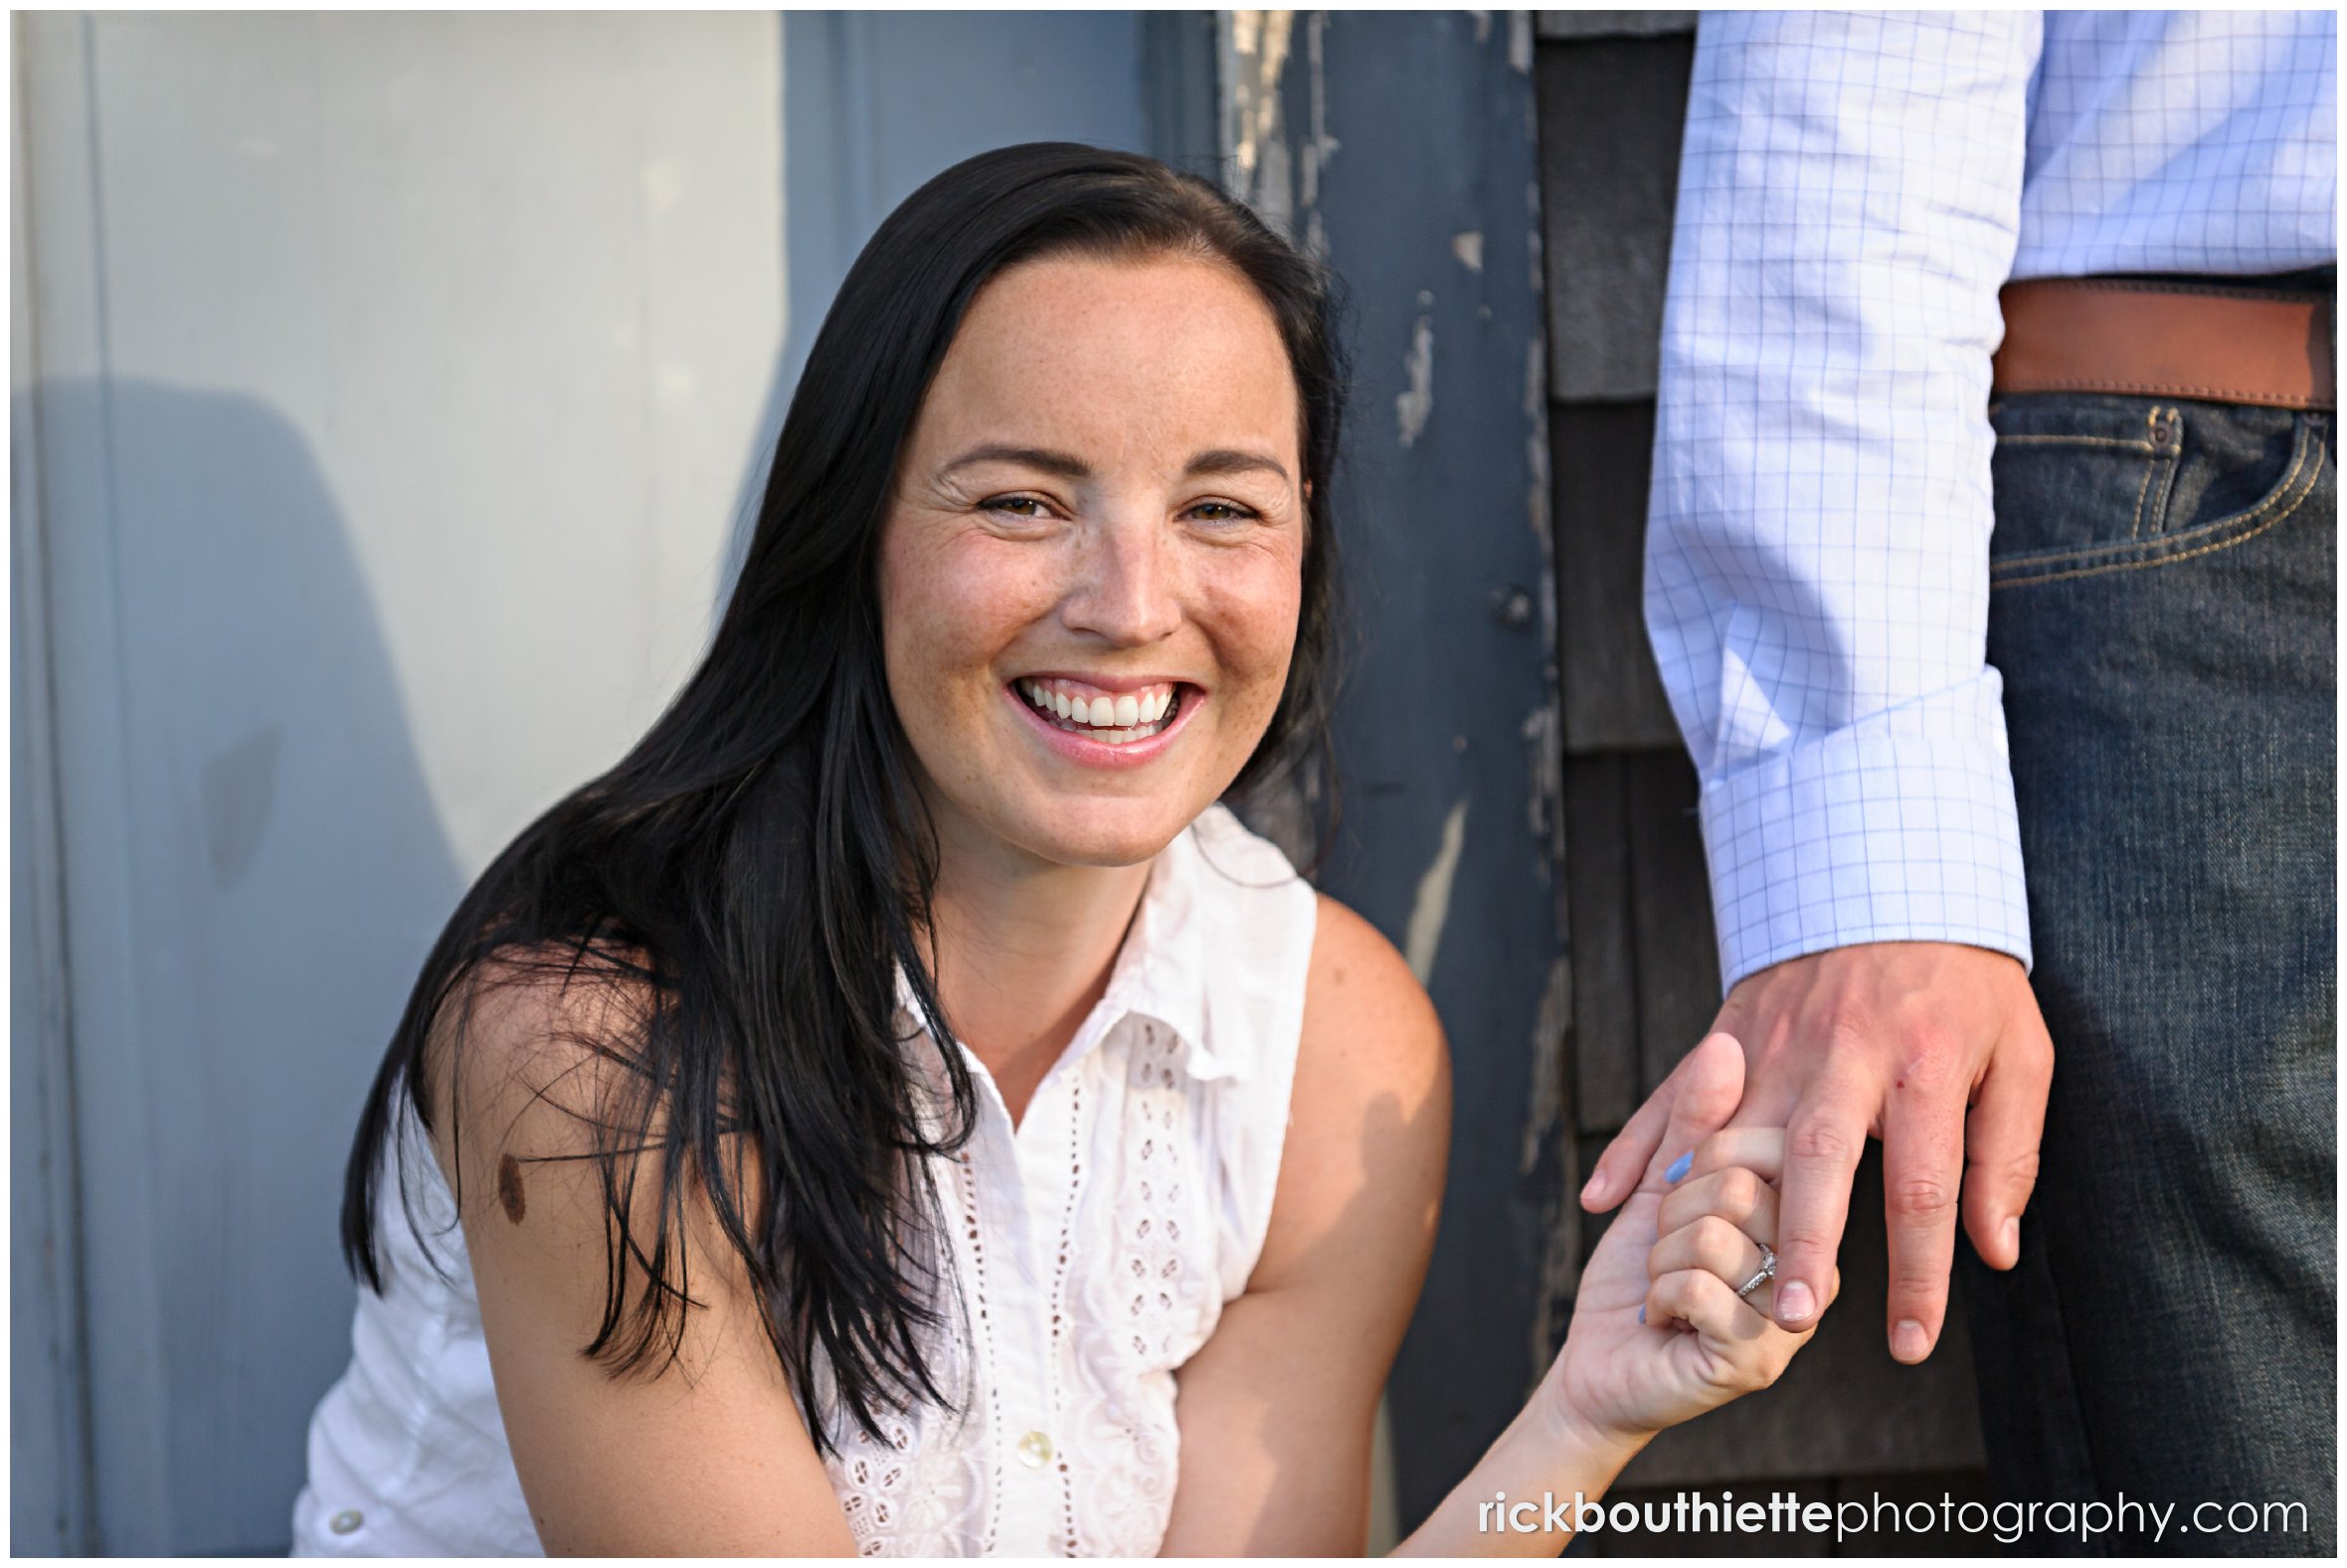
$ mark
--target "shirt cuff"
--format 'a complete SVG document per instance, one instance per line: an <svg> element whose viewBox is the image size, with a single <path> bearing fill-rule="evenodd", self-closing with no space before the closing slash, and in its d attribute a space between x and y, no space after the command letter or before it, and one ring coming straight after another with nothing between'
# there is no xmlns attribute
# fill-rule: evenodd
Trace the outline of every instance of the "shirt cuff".
<svg viewBox="0 0 2347 1568"><path fill-rule="evenodd" d="M1980 677L1874 715L1706 783L1702 810L1724 987L1767 965L1821 950L1875 941L1943 941L1982 947L2032 962L2020 843L1997 671L1984 668Z"/></svg>

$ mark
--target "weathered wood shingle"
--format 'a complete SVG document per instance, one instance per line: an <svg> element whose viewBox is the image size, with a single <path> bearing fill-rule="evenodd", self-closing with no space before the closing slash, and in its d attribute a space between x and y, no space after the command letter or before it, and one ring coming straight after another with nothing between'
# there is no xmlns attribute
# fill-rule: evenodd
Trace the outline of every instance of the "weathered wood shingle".
<svg viewBox="0 0 2347 1568"><path fill-rule="evenodd" d="M1557 402L1651 398L1655 389L1662 297L1693 48L1691 35L1609 39L1540 46L1536 61L1550 363L1550 399Z"/></svg>

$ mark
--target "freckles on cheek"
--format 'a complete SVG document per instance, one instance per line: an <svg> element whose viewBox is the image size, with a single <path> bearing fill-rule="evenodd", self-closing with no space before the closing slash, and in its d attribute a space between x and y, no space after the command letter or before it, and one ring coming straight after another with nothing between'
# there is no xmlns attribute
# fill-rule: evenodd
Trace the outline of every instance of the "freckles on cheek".
<svg viewBox="0 0 2347 1568"><path fill-rule="evenodd" d="M1214 597L1211 613L1233 670L1250 678L1283 672L1296 643L1301 610L1301 584L1292 565L1278 570L1253 574L1226 584Z"/></svg>
<svg viewBox="0 0 2347 1568"><path fill-rule="evenodd" d="M1018 623L1018 610L1028 592L1022 579L1033 574L1021 562L1003 557L1003 542L967 530L911 528L889 553L883 607L891 628L891 642L903 656L902 676L934 681L970 676L991 659Z"/></svg>
<svg viewBox="0 0 2347 1568"><path fill-rule="evenodd" d="M950 613L971 626L1006 633L1047 612L1056 602L1068 571L1062 552L1043 542L997 539L972 530L933 551L924 565L926 605L933 613Z"/></svg>

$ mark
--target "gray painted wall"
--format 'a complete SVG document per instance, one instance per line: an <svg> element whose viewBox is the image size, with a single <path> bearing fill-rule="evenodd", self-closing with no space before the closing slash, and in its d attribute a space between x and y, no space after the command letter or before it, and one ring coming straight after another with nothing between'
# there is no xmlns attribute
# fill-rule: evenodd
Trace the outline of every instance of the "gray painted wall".
<svg viewBox="0 0 2347 1568"><path fill-rule="evenodd" d="M25 175L18 188L16 414L38 480L15 497L17 648L54 688L53 729L21 699L12 732L18 845L57 845L57 887L17 870L12 1126L19 1190L12 1274L43 1283L38 1340L15 1335L13 1544L20 1550L165 1552L281 1550L310 1406L346 1360L352 1293L334 1246L340 1173L361 1094L421 957L464 882L526 817L616 754L661 703L705 636L730 514L784 329L780 23L772 17L41 16L21 20ZM88 1464L57 1442L86 1411Z"/></svg>

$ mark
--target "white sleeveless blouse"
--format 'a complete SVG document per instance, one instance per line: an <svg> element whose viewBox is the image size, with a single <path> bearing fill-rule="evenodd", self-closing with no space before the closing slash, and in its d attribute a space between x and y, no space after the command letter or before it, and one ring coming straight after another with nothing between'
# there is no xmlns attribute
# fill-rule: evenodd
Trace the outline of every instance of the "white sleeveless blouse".
<svg viewBox="0 0 2347 1568"><path fill-rule="evenodd" d="M1213 806L1160 856L1103 997L1038 1087L1015 1131L987 1069L964 1051L978 1097L976 1132L959 1156L930 1160L961 1319L924 1347L956 1411L924 1407L883 1420L884 1442L837 1418L825 1467L862 1555L1155 1555L1165 1532L1177 1475L1174 1373L1212 1334L1224 1304L1242 1294L1265 1240L1285 1133L1315 917L1315 897L1277 849ZM388 1266L385 1294L359 1293L351 1366L323 1399L310 1425L308 1482L293 1507L295 1555L519 1555L541 1551L503 1434L471 1280L446 1186L421 1133L396 1140L432 1251L420 1250L401 1211L397 1179L383 1181L377 1232ZM923 1041L929 1080L943 1083L943 1060Z"/></svg>

